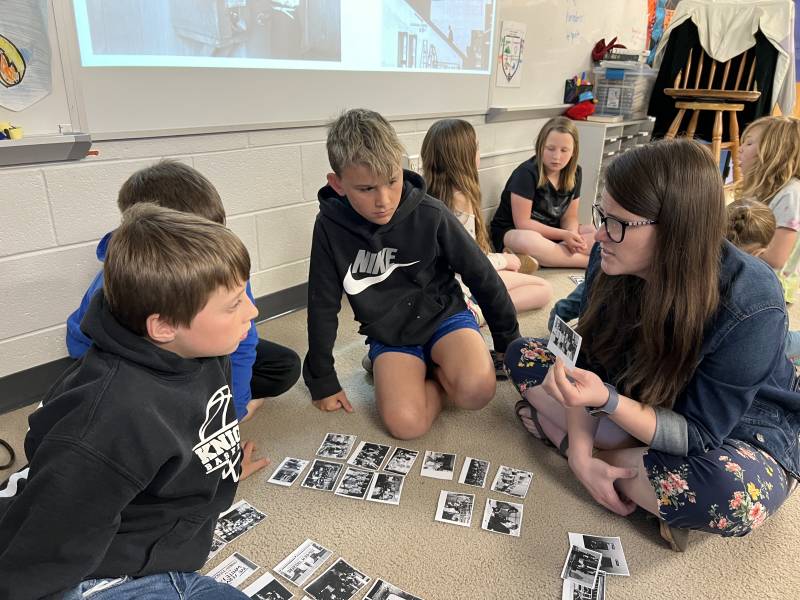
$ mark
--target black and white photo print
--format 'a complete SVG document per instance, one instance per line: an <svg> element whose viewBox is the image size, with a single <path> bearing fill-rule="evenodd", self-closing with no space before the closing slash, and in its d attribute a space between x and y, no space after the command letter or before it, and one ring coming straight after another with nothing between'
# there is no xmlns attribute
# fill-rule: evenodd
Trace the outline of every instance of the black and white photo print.
<svg viewBox="0 0 800 600"><path fill-rule="evenodd" d="M459 478L459 483L481 488L484 488L490 465L489 461L479 459L470 457L466 457Z"/></svg>
<svg viewBox="0 0 800 600"><path fill-rule="evenodd" d="M556 314L550 337L548 342L547 349L557 356L561 357L569 368L574 368L576 363L580 348L582 339L580 335L558 316Z"/></svg>
<svg viewBox="0 0 800 600"><path fill-rule="evenodd" d="M448 480L452 480L454 473L456 458L455 454L444 453L431 451L426 451L422 462L421 471L421 476L439 479Z"/></svg>
<svg viewBox="0 0 800 600"><path fill-rule="evenodd" d="M331 555L331 551L319 544L309 539L307 539L295 550L274 568L275 572L296 586L301 587L310 579L313 574Z"/></svg>
<svg viewBox="0 0 800 600"><path fill-rule="evenodd" d="M491 499L487 498L482 523L482 528L488 531L516 537L520 537L523 512L523 505L511 502Z"/></svg>
<svg viewBox="0 0 800 600"><path fill-rule="evenodd" d="M595 588L602 556L599 552L592 551L575 545L571 545L561 574L561 578L578 584L593 589Z"/></svg>
<svg viewBox="0 0 800 600"><path fill-rule="evenodd" d="M381 579L377 579L363 600L422 600L422 599L410 593L403 590L392 584Z"/></svg>
<svg viewBox="0 0 800 600"><path fill-rule="evenodd" d="M386 471L405 475L409 473L419 453L418 451L397 447L388 461L383 470Z"/></svg>
<svg viewBox="0 0 800 600"><path fill-rule="evenodd" d="M293 594L269 573L265 573L242 591L245 595L254 600L291 600Z"/></svg>
<svg viewBox="0 0 800 600"><path fill-rule="evenodd" d="M501 465L498 469L490 489L495 491L523 499L526 497L532 478L532 473L523 470Z"/></svg>
<svg viewBox="0 0 800 600"><path fill-rule="evenodd" d="M357 438L353 435L342 434L338 433L327 433L323 441L316 454L323 458L329 458L343 460L347 458Z"/></svg>
<svg viewBox="0 0 800 600"><path fill-rule="evenodd" d="M392 446L362 441L360 443L351 457L347 462L354 466L373 471L378 471Z"/></svg>
<svg viewBox="0 0 800 600"><path fill-rule="evenodd" d="M367 495L367 500L383 503L397 505L399 504L405 477L399 474L381 473L377 473L373 480Z"/></svg>
<svg viewBox="0 0 800 600"><path fill-rule="evenodd" d="M331 491L335 488L336 481L343 467L342 464L325 461L316 459L311 466L308 473L300 486L323 491Z"/></svg>
<svg viewBox="0 0 800 600"><path fill-rule="evenodd" d="M305 593L316 600L348 600L369 583L370 578L347 563L342 559L338 559L331 567L305 588Z"/></svg>
<svg viewBox="0 0 800 600"><path fill-rule="evenodd" d="M583 547L587 549L596 551L602 554L600 570L609 575L626 576L630 575L621 542L619 537L612 537L600 536L570 532L568 535L570 544Z"/></svg>
<svg viewBox="0 0 800 600"><path fill-rule="evenodd" d="M287 487L291 486L310 462L307 460L290 457L286 457L275 470L272 475L267 482Z"/></svg>
<svg viewBox="0 0 800 600"><path fill-rule="evenodd" d="M471 520L474 506L475 498L474 494L468 494L443 490L440 493L435 520L446 523L467 527L471 527Z"/></svg>
<svg viewBox="0 0 800 600"><path fill-rule="evenodd" d="M356 499L364 499L372 481L374 473L352 467L348 467L345 471L335 492L335 495Z"/></svg>
<svg viewBox="0 0 800 600"><path fill-rule="evenodd" d="M214 535L225 543L229 543L254 527L260 522L268 516L261 512L244 500L240 500L229 509L220 515L216 525Z"/></svg>

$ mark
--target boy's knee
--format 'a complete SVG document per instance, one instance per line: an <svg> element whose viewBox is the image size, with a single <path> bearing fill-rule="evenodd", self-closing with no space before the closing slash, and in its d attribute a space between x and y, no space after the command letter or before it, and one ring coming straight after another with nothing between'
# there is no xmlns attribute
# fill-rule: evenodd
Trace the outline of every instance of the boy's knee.
<svg viewBox="0 0 800 600"><path fill-rule="evenodd" d="M427 433L431 425L423 412L408 407L402 410L394 411L389 415L385 415L384 419L384 423L387 429L392 436L399 439L404 440L416 439Z"/></svg>
<svg viewBox="0 0 800 600"><path fill-rule="evenodd" d="M466 374L462 375L454 382L452 392L453 397L451 400L460 408L471 410L476 410L481 409L487 405L495 395L496 389L496 378L493 369L486 373L474 374Z"/></svg>

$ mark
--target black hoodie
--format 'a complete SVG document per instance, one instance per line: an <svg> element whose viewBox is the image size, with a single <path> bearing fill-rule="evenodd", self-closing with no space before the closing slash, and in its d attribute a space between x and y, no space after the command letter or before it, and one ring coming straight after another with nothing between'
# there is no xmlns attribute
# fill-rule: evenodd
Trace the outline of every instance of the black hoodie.
<svg viewBox="0 0 800 600"><path fill-rule="evenodd" d="M100 292L93 299L81 327L94 343L85 356L66 371L46 395L43 405L31 415L24 448L30 465L0 488L0 599L26 599L48 597L78 585L84 579L145 575L170 571L194 572L205 564L218 514L230 506L237 488L241 455L238 426L229 388L229 363L227 358L184 359L125 329L111 314Z"/></svg>
<svg viewBox="0 0 800 600"><path fill-rule="evenodd" d="M304 362L303 375L313 399L322 399L341 390L334 368L332 351L336 335L342 292L346 292L362 334L390 346L423 345L432 337L442 320L466 309L461 289L453 274L458 272L477 300L492 332L495 350L503 353L509 342L519 337L516 313L505 286L486 257L462 225L442 202L426 194L424 181L417 173L405 171L400 205L386 225L373 224L361 216L328 185L319 191L320 210L314 228L310 263L308 302L308 324L309 350Z"/></svg>

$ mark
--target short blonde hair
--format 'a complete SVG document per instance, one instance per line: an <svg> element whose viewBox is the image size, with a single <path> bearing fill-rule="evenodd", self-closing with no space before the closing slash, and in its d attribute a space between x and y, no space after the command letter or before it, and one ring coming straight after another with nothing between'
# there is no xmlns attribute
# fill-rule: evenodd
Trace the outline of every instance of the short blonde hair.
<svg viewBox="0 0 800 600"><path fill-rule="evenodd" d="M245 283L249 277L250 261L247 249L238 237L224 226L193 214L181 212L142 202L124 211L121 225L112 234L104 264L104 278L103 291L111 311L120 323L138 335L145 336L147 318L155 313L171 325L189 327L193 319L204 307L213 293L221 286L231 290Z"/></svg>
<svg viewBox="0 0 800 600"><path fill-rule="evenodd" d="M764 250L770 244L776 229L776 220L773 212L765 203L749 198L742 198L733 202L727 207L728 223L726 236L729 241L747 253L754 254Z"/></svg>
<svg viewBox="0 0 800 600"><path fill-rule="evenodd" d="M800 178L800 120L787 116L767 116L755 120L746 127L742 135L742 143L748 134L756 130L761 130L761 139L758 145L757 160L745 174L736 191L736 198L751 198L768 204L779 190L787 184L791 178Z"/></svg>
<svg viewBox="0 0 800 600"><path fill-rule="evenodd" d="M364 165L374 174L390 179L401 166L404 149L390 123L378 113L367 109L358 108L346 111L330 124L326 143L330 165L337 176L341 176L344 169L354 165Z"/></svg>

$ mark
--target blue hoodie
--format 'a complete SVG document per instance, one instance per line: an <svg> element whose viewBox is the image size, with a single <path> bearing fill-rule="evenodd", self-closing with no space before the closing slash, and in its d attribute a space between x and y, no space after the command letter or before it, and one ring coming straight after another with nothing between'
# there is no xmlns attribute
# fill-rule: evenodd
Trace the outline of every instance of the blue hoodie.
<svg viewBox="0 0 800 600"><path fill-rule="evenodd" d="M234 401L237 416L240 420L245 416L247 404L251 399L251 390L250 385L252 374L252 369L256 356L256 348L259 339L257 331L253 320L246 339L241 342L238 347L230 357L232 372L232 382ZM78 308L67 318L67 327L66 342L69 355L76 359L81 358L88 350L93 341L81 331L80 325L83 318L95 293L103 287L103 273L102 268L93 279L84 295ZM96 254L99 261L104 263L108 243L113 232L109 232L101 239L97 247ZM254 301L249 281L246 284L246 293L249 298Z"/></svg>

